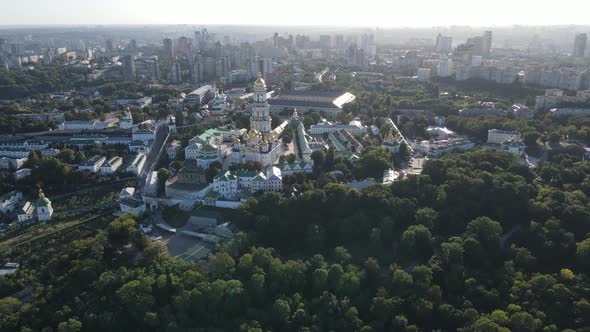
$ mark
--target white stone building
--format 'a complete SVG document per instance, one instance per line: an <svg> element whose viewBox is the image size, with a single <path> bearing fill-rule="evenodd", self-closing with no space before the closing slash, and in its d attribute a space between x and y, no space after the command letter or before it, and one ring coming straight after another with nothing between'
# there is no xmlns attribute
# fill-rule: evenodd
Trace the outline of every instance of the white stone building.
<svg viewBox="0 0 590 332"><path fill-rule="evenodd" d="M127 167L126 171L134 174L138 176L142 173L146 160L146 155L140 153L136 155L135 156L129 166Z"/></svg>
<svg viewBox="0 0 590 332"><path fill-rule="evenodd" d="M116 156L109 159L109 160L105 161L101 167L100 172L103 174L112 174L116 172L122 165L124 160L120 157Z"/></svg>
<svg viewBox="0 0 590 332"><path fill-rule="evenodd" d="M298 173L302 173L309 174L313 173L313 166L311 161L297 161L293 163L289 163L286 161L281 164L276 164L275 166L281 169L282 175L287 176L292 175Z"/></svg>
<svg viewBox="0 0 590 332"><path fill-rule="evenodd" d="M20 222L25 222L34 218L35 214L35 207L33 203L28 201L17 211L17 221Z"/></svg>
<svg viewBox="0 0 590 332"><path fill-rule="evenodd" d="M193 143L188 145L185 149L185 159L196 160L199 167L206 169L214 162L221 162L221 153L219 148L211 144L203 143Z"/></svg>
<svg viewBox="0 0 590 332"><path fill-rule="evenodd" d="M126 109L124 113L122 118L120 119L118 124L121 129L129 129L133 128L133 120L131 112L127 109Z"/></svg>
<svg viewBox="0 0 590 332"><path fill-rule="evenodd" d="M336 132L342 129L347 131L354 136L359 135L363 135L367 133L367 128L360 123L360 121L352 121L348 124L343 124L337 125L326 121L326 122L319 123L314 125L311 125L309 129L310 134L315 135L319 135L327 133Z"/></svg>
<svg viewBox="0 0 590 332"><path fill-rule="evenodd" d="M0 212L5 213L5 214L11 212L16 208L18 204L23 198L23 194L17 191L13 191L8 193L1 196L0 197Z"/></svg>
<svg viewBox="0 0 590 332"><path fill-rule="evenodd" d="M491 129L489 130L488 131L488 137L487 142L493 144L501 144L506 141L520 141L521 139L521 134L517 131L508 131L496 129Z"/></svg>
<svg viewBox="0 0 590 332"><path fill-rule="evenodd" d="M181 147L181 145L180 141L176 140L173 140L172 142L166 145L166 152L169 159L175 159L177 154Z"/></svg>
<svg viewBox="0 0 590 332"><path fill-rule="evenodd" d="M135 195L135 191L136 191L134 187L126 187L122 189L119 194L119 199L128 198L128 197L132 197Z"/></svg>
<svg viewBox="0 0 590 332"><path fill-rule="evenodd" d="M260 163L263 167L275 162L283 152L283 145L281 141L278 137L284 128L281 124L276 130L271 130L271 121L269 107L270 107L267 101L266 84L263 78L259 76L255 83L254 92L254 103L252 106L252 115L250 118L250 131L241 137L234 140L232 155L232 164L251 163Z"/></svg>
<svg viewBox="0 0 590 332"><path fill-rule="evenodd" d="M84 171L88 171L93 173L97 173L106 160L106 157L98 155L96 155L82 162L78 167L79 170Z"/></svg>
<svg viewBox="0 0 590 332"><path fill-rule="evenodd" d="M282 191L282 172L280 168L272 165L270 165L259 173L241 170L239 171L224 171L217 175L214 179L213 191L220 196L227 199L238 199L244 193L252 193L257 191L270 192L278 192Z"/></svg>
<svg viewBox="0 0 590 332"><path fill-rule="evenodd" d="M37 219L40 221L50 221L52 216L53 212L52 204L50 200L44 196L44 195L41 189L39 192L39 197L36 203L36 209Z"/></svg>
<svg viewBox="0 0 590 332"><path fill-rule="evenodd" d="M96 120L91 120L87 121L81 120L68 120L70 121L65 121L58 126L59 131L60 130L75 130L79 131L84 130L91 130L95 129L97 122Z"/></svg>
<svg viewBox="0 0 590 332"><path fill-rule="evenodd" d="M120 205L120 209L122 213L127 213L131 212L135 213L139 215L143 214L146 210L146 204L142 201L141 200L130 197L126 197L126 198L121 199L119 203Z"/></svg>
<svg viewBox="0 0 590 332"><path fill-rule="evenodd" d="M265 171L258 174L252 179L252 192L260 191L267 192L278 192L282 191L282 174L281 170L277 167L273 166L268 166Z"/></svg>
<svg viewBox="0 0 590 332"><path fill-rule="evenodd" d="M154 140L155 138L155 131L150 129L141 129L132 133L132 140L135 141L147 141Z"/></svg>
<svg viewBox="0 0 590 332"><path fill-rule="evenodd" d="M463 137L459 137L457 138L451 138L443 140L422 141L414 148L419 152L420 152L424 155L430 157L440 157L450 153L456 150L463 151L471 150L475 147L474 143Z"/></svg>
<svg viewBox="0 0 590 332"><path fill-rule="evenodd" d="M502 150L506 151L508 152L519 156L524 154L525 150L525 144L519 141L505 141L501 143Z"/></svg>

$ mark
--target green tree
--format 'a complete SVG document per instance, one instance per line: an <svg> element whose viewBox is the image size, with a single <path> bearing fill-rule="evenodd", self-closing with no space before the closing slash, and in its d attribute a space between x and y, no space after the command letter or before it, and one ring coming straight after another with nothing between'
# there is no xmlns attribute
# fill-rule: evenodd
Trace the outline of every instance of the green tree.
<svg viewBox="0 0 590 332"><path fill-rule="evenodd" d="M523 134L523 140L524 144L528 147L534 147L537 145L537 141L541 138L541 134L535 131L529 131L524 133Z"/></svg>
<svg viewBox="0 0 590 332"><path fill-rule="evenodd" d="M157 193L162 196L165 192L165 187L166 181L170 178L171 174L170 170L169 170L165 168L161 168L157 173Z"/></svg>
<svg viewBox="0 0 590 332"><path fill-rule="evenodd" d="M71 318L64 322L61 322L58 326L58 332L77 332L81 330L82 328L82 323L74 318Z"/></svg>
<svg viewBox="0 0 590 332"><path fill-rule="evenodd" d="M114 220L108 225L107 230L108 238L111 244L117 247L123 246L127 244L131 241L137 239L139 235L138 226L134 219L132 219L132 215L128 214L125 214L120 217Z"/></svg>
<svg viewBox="0 0 590 332"><path fill-rule="evenodd" d="M500 236L502 232L502 227L498 222L494 221L487 217L480 217L470 222L467 226L467 234L471 235L475 237L485 246L490 249L498 248L499 244Z"/></svg>
<svg viewBox="0 0 590 332"><path fill-rule="evenodd" d="M319 170L321 170L323 167L325 159L325 153L321 150L315 150L311 153L310 158L313 160L314 164L314 169Z"/></svg>

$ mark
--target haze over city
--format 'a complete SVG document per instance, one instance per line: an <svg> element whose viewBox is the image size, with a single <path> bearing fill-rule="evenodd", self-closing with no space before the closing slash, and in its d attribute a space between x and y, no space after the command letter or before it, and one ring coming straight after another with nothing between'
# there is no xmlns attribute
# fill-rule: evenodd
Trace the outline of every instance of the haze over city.
<svg viewBox="0 0 590 332"><path fill-rule="evenodd" d="M282 1L238 0L215 1L179 0L0 0L0 332L180 332L184 331L295 332L416 332L439 331L486 332L590 332L590 0L534 1L530 0Z"/></svg>
<svg viewBox="0 0 590 332"><path fill-rule="evenodd" d="M329 0L324 1L304 0L289 2L262 2L258 4L240 0L229 0L216 3L214 10L203 13L204 5L203 1L179 0L131 0L127 1L113 0L91 1L65 0L45 1L46 0L12 1L4 0L0 13L0 25L47 25L128 24L212 24L235 25L299 25L397 27L417 27L463 25L486 26L525 25L556 25L587 24L590 3L582 0L564 0L554 5L532 0L515 1L511 0L483 1L456 0L444 1L433 0L411 1L391 1L385 0L347 1Z"/></svg>

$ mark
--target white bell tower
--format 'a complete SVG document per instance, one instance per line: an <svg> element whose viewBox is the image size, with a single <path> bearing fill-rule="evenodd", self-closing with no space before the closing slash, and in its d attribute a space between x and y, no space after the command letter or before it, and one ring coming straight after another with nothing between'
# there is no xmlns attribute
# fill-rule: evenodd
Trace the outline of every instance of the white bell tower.
<svg viewBox="0 0 590 332"><path fill-rule="evenodd" d="M256 130L262 133L268 133L272 130L271 125L271 118L269 112L269 105L266 98L266 83L259 72L258 78L255 82L253 91L254 97L254 103L252 106L252 114L250 118L250 130Z"/></svg>

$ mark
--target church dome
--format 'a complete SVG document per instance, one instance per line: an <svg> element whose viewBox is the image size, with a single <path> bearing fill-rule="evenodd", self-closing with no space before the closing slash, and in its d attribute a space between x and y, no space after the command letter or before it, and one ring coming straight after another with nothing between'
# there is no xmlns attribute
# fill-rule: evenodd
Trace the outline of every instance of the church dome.
<svg viewBox="0 0 590 332"><path fill-rule="evenodd" d="M51 205L51 201L47 198L44 195L42 191L43 190L39 190L39 197L37 201L36 202L36 206L47 206Z"/></svg>
<svg viewBox="0 0 590 332"><path fill-rule="evenodd" d="M44 197L43 198L39 198L36 203L36 206L48 206L52 203L51 202L48 198Z"/></svg>
<svg viewBox="0 0 590 332"><path fill-rule="evenodd" d="M254 84L255 84L256 87L266 87L266 85L265 81L262 77L261 72L260 74L259 72L258 77Z"/></svg>

